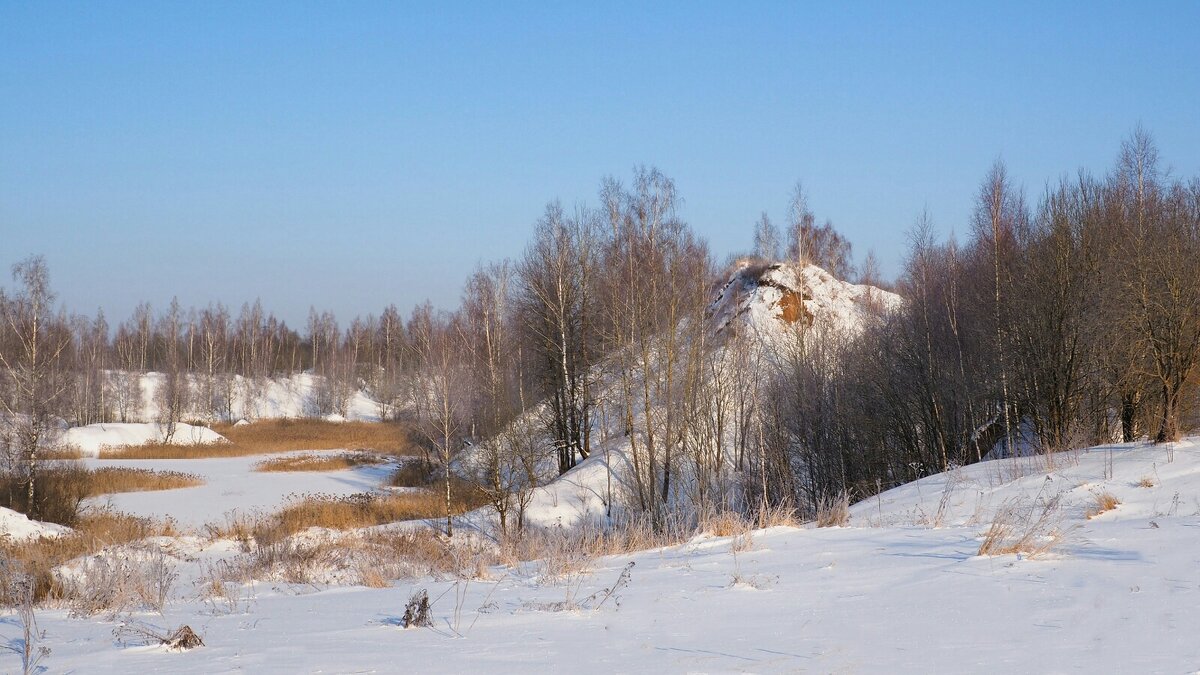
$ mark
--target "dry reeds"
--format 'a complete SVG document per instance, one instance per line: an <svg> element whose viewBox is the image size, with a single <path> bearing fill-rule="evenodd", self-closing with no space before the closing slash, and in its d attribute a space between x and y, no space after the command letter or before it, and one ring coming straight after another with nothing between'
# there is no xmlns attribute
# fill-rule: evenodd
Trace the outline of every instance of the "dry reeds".
<svg viewBox="0 0 1200 675"><path fill-rule="evenodd" d="M0 570L18 568L33 580L35 600L62 598L67 595L66 590L53 573L54 568L78 557L95 553L106 547L132 542L156 535L173 533L149 520L106 510L101 510L80 517L75 523L74 532L60 537L16 542L0 541L0 559L8 561L9 566L0 566ZM13 602L11 598L0 596L0 605L7 606ZM0 582L0 593L9 587Z"/></svg>
<svg viewBox="0 0 1200 675"><path fill-rule="evenodd" d="M213 425L213 429L228 439L229 443L213 443L180 445L152 443L121 448L105 448L100 451L100 458L119 459L193 459L231 457L309 450L364 449L391 455L413 455L421 452L407 427L398 423L346 422L334 422L312 419L275 419L240 425L223 424Z"/></svg>
<svg viewBox="0 0 1200 675"><path fill-rule="evenodd" d="M1024 509L1016 502L1007 502L998 510L984 535L978 552L980 556L989 555L1022 554L1028 557L1035 557L1051 551L1063 538L1058 528L1061 520L1060 505L1060 496L1056 495L1040 504Z"/></svg>
<svg viewBox="0 0 1200 675"><path fill-rule="evenodd" d="M287 505L269 518L267 523L259 525L255 532L256 538L278 539L312 527L336 530L348 530L403 521L441 517L445 516L445 499L443 494L431 491L413 491L378 495L363 493L345 496L318 495L305 497ZM485 503L478 489L456 489L452 491L451 513L455 515L477 508Z"/></svg>
<svg viewBox="0 0 1200 675"><path fill-rule="evenodd" d="M821 496L817 504L816 523L817 527L841 527L847 525L850 519L850 495L844 491L837 494Z"/></svg>
<svg viewBox="0 0 1200 675"><path fill-rule="evenodd" d="M315 454L293 455L278 457L262 461L254 466L254 471L265 472L312 472L345 470L361 466L370 466L385 463L386 459L379 455L364 453L333 453L329 454Z"/></svg>
<svg viewBox="0 0 1200 675"><path fill-rule="evenodd" d="M100 467L88 471L86 492L88 497L109 494L129 492L166 490L193 487L204 484L203 480L197 475L182 472L123 467Z"/></svg>
<svg viewBox="0 0 1200 675"><path fill-rule="evenodd" d="M303 450L364 449L391 455L416 455L421 451L411 437L411 431L407 426L394 422L333 422L311 419L279 419L260 421L244 425L214 425L213 429L227 438L234 445L263 453Z"/></svg>

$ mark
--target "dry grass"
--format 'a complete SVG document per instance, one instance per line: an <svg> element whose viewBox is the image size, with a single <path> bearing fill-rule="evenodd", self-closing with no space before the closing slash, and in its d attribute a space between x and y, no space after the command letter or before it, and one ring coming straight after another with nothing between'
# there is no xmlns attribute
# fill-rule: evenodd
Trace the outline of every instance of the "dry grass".
<svg viewBox="0 0 1200 675"><path fill-rule="evenodd" d="M215 425L213 429L224 436L237 446L252 449L256 452L269 453L299 450L365 449L392 455L414 455L420 453L420 449L413 440L409 428L396 422L379 423L363 422L332 422L308 419L282 419L261 421L246 425Z"/></svg>
<svg viewBox="0 0 1200 675"><path fill-rule="evenodd" d="M379 495L363 493L346 496L308 496L289 504L255 528L254 535L258 541L274 541L312 527L340 530L348 530L403 521L445 517L444 494L432 491L414 491ZM485 497L477 490L465 483L453 486L451 511L454 516L486 504Z"/></svg>
<svg viewBox="0 0 1200 675"><path fill-rule="evenodd" d="M744 534L751 529L753 525L751 521L740 513L733 510L723 510L710 513L700 515L697 529L703 532L708 532L718 537L739 536Z"/></svg>
<svg viewBox="0 0 1200 675"><path fill-rule="evenodd" d="M1136 485L1138 487L1147 488L1151 488L1156 486L1155 480L1149 476L1145 476L1140 479Z"/></svg>
<svg viewBox="0 0 1200 675"><path fill-rule="evenodd" d="M1121 503L1115 496L1105 491L1093 494L1094 504L1087 511L1086 515L1089 520L1101 514L1114 509Z"/></svg>
<svg viewBox="0 0 1200 675"><path fill-rule="evenodd" d="M841 527L847 525L850 519L850 498L848 492L842 492L838 494L823 496L818 501L816 519L817 527Z"/></svg>
<svg viewBox="0 0 1200 675"><path fill-rule="evenodd" d="M102 467L88 470L87 497L117 493L164 490L194 487L204 484L203 480L194 474L172 471L161 471L123 467Z"/></svg>
<svg viewBox="0 0 1200 675"><path fill-rule="evenodd" d="M77 448L70 446L60 446L42 450L39 454L39 457L44 460L77 460L82 458L82 452Z"/></svg>
<svg viewBox="0 0 1200 675"><path fill-rule="evenodd" d="M123 448L107 448L100 451L101 458L122 459L192 459L230 457L308 450L364 449L391 455L415 455L421 452L407 427L399 423L341 422L307 419L279 419L261 421L244 425L218 424L211 427L231 442L225 443L178 445L151 443Z"/></svg>
<svg viewBox="0 0 1200 675"><path fill-rule="evenodd" d="M147 519L105 510L81 516L75 524L75 532L61 537L13 542L0 541L0 560L8 561L9 565L0 565L0 573L17 572L28 575L33 579L35 599L39 601L68 598L69 592L53 574L54 568L78 557L93 554L108 546L124 544L157 535L172 536L177 534L169 524L159 525ZM0 606L9 606L13 599L0 595ZM11 586L0 579L0 593L4 593Z"/></svg>
<svg viewBox="0 0 1200 675"><path fill-rule="evenodd" d="M1038 505L1026 509L1013 502L1005 503L997 512L984 536L978 552L980 556L989 555L1022 554L1032 558L1050 551L1062 541L1062 534L1058 527L1061 521L1060 497L1056 496Z"/></svg>
<svg viewBox="0 0 1200 675"><path fill-rule="evenodd" d="M332 471L343 470L363 466L369 466L381 464L387 461L383 456L365 453L338 453L334 454L311 454L280 457L265 460L255 465L254 470L261 472L277 472Z"/></svg>

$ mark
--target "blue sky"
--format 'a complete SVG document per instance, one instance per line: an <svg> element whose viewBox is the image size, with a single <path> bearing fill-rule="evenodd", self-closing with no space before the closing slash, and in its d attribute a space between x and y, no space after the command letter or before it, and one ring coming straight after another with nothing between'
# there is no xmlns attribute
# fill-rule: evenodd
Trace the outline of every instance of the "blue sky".
<svg viewBox="0 0 1200 675"><path fill-rule="evenodd" d="M189 306L220 300L235 307L256 297L291 323L302 323L310 305L333 310L344 320L396 303L404 311L427 297L447 308L458 302L462 282L478 261L518 256L547 200L594 203L601 176L627 177L635 164L655 165L675 179L685 202L682 214L720 258L750 248L752 223L763 209L782 221L792 184L802 179L818 219L828 218L851 239L859 256L874 248L889 275L899 269L907 229L926 206L942 232L964 230L977 184L997 156L1034 199L1045 183L1077 168L1106 171L1127 133L1139 122L1156 136L1163 160L1181 175L1200 175L1200 3L728 3L479 3L22 3L0 0L0 266L44 252L61 299L73 310L124 318L141 299L163 308L173 295Z"/></svg>

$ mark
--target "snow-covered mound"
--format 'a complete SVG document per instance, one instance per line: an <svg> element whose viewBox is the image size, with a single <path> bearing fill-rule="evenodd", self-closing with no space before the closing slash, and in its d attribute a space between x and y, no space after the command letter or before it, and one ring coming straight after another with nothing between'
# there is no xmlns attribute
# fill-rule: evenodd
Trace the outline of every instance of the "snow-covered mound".
<svg viewBox="0 0 1200 675"><path fill-rule="evenodd" d="M63 440L67 444L76 448L85 456L96 457L102 449L165 442L165 426L157 423L100 423L66 429ZM224 437L207 427L178 423L170 443L176 445L190 445L228 442Z"/></svg>
<svg viewBox="0 0 1200 675"><path fill-rule="evenodd" d="M26 515L0 506L0 540L21 541L45 537L50 538L58 537L71 531L70 528L54 524L31 520Z"/></svg>
<svg viewBox="0 0 1200 675"><path fill-rule="evenodd" d="M789 262L766 264L750 259L742 259L733 266L710 309L719 331L749 329L773 346L796 326L855 332L859 330L868 316L900 306L900 296L872 286L853 284L837 279L820 267L813 265L802 266Z"/></svg>

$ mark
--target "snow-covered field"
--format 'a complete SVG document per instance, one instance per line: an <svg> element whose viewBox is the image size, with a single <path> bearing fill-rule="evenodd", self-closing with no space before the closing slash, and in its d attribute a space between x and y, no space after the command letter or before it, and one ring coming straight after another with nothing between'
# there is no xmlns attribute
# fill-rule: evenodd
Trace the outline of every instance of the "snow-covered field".
<svg viewBox="0 0 1200 675"><path fill-rule="evenodd" d="M126 616L167 630L186 623L202 635L207 646L183 653L115 640L116 619L72 619L64 609L41 610L38 621L53 652L45 663L52 672L533 672L1126 672L1192 672L1200 662L1200 610L1200 442L1191 439L1173 446L1119 446L1059 456L1050 471L1036 458L995 460L925 479L854 505L849 526L841 528L777 528L753 533L750 548L735 553L735 539L701 536L680 546L594 560L582 572L554 578L537 562L489 569L485 578L463 581L412 578L382 589L260 583L242 589L244 601L233 611L215 611L190 583L180 583L164 612ZM227 505L251 506L220 491L262 492L262 505L283 494L286 475L268 473L246 479L247 460L186 460L186 470L207 475L210 487L121 497L116 506L151 513L160 508L183 520L201 522ZM1045 512L1058 541L1047 554L978 556L982 536L999 510L1025 515L1017 529ZM425 588L433 600L434 627L402 630L399 619L413 590ZM233 547L182 539L176 563L184 580L196 578L189 566ZM369 474L341 472L324 476L304 476L302 481L345 481L352 492L377 478ZM1110 493L1121 502L1115 509L1088 519L1101 493ZM600 604L630 562L628 582ZM18 629L5 617L0 633L11 640ZM0 656L3 668L16 667L15 656Z"/></svg>

